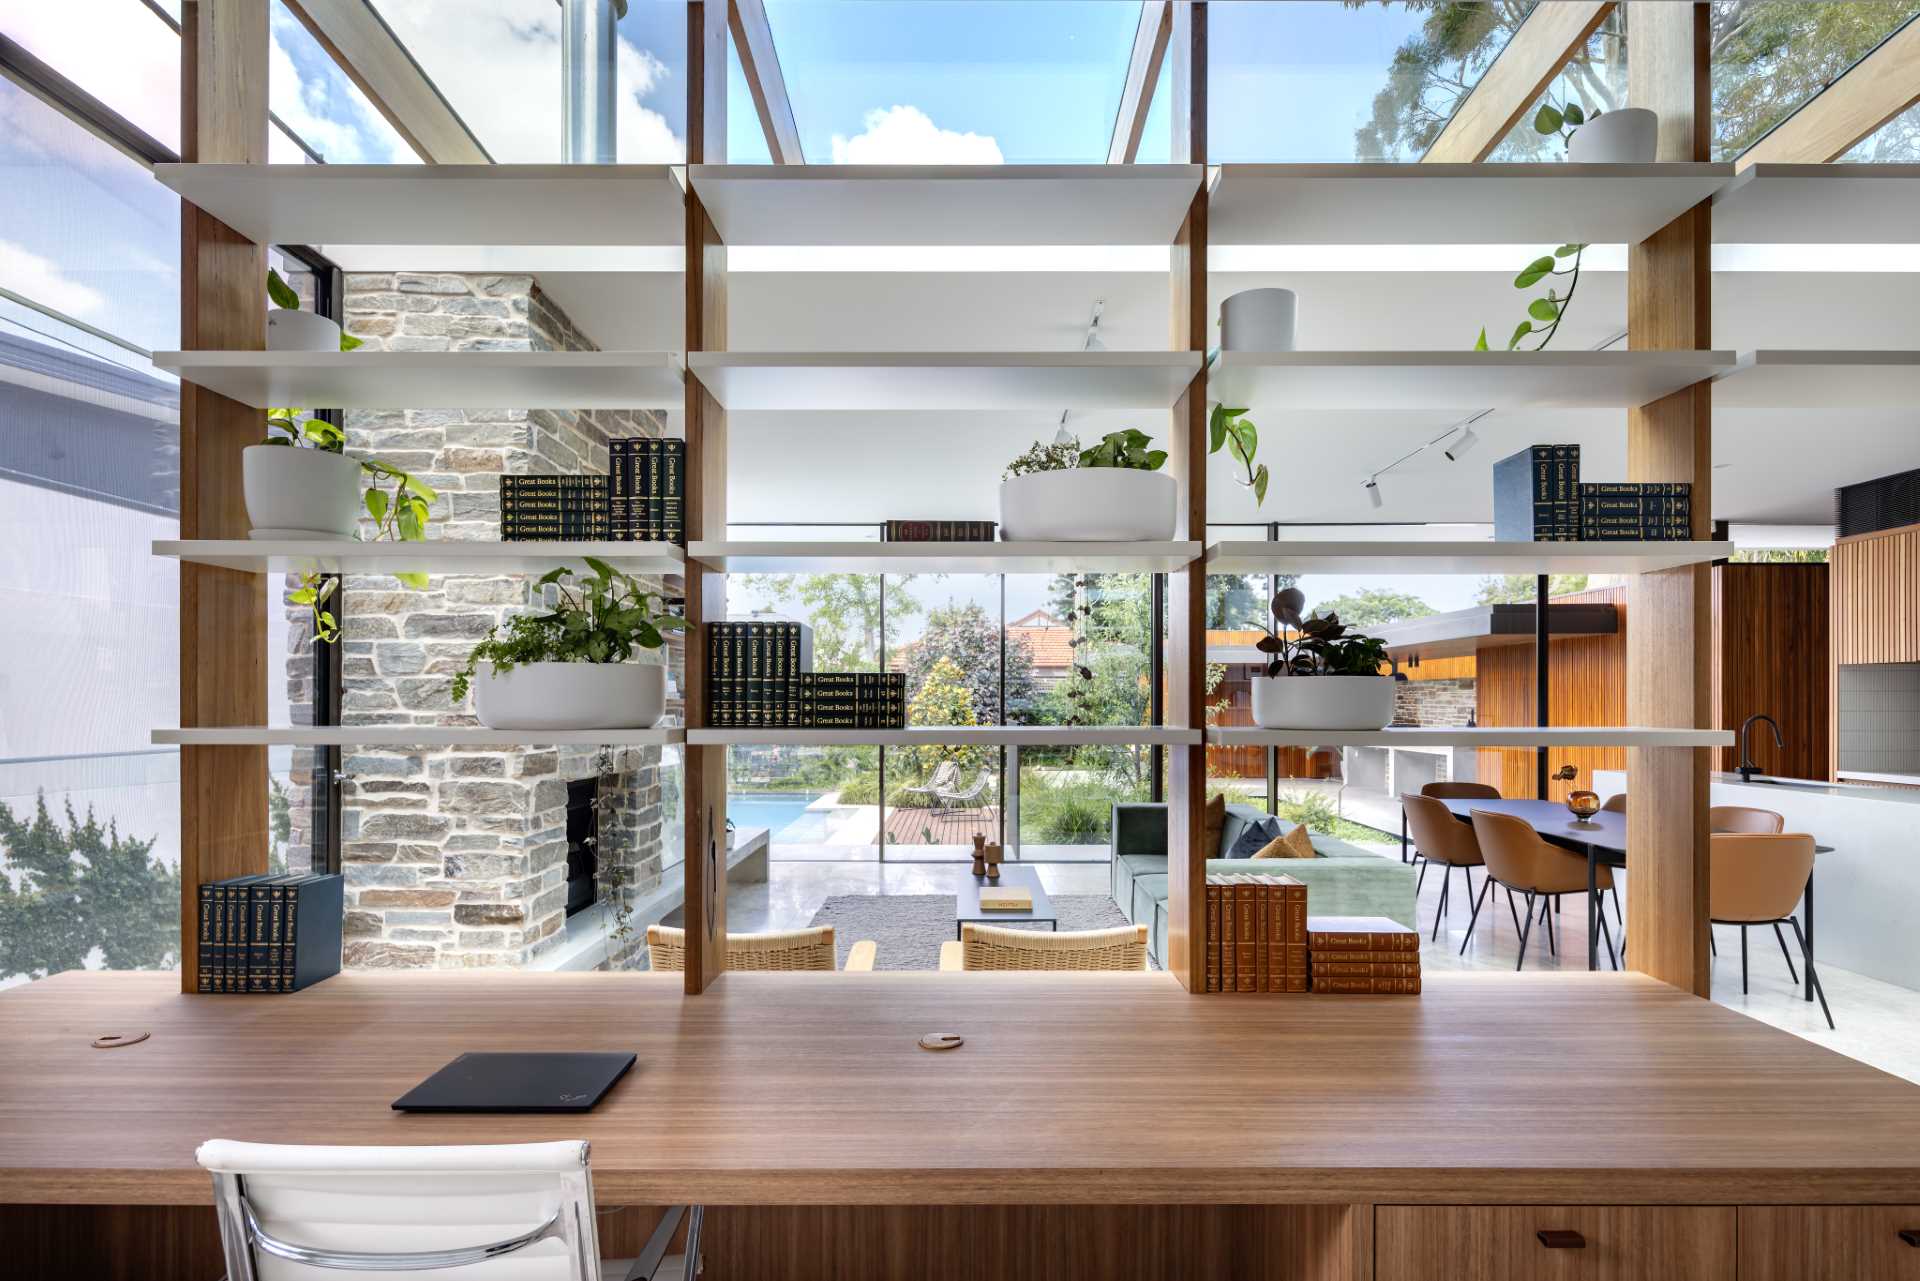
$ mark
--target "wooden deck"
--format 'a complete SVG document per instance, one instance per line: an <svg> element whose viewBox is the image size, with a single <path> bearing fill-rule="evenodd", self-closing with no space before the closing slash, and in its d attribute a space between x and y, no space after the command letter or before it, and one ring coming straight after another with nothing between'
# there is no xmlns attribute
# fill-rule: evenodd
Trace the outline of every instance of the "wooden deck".
<svg viewBox="0 0 1920 1281"><path fill-rule="evenodd" d="M985 834L990 841L999 839L1000 811L998 805L970 809L945 811L889 807L887 814L887 841L891 844L944 845L971 846L975 832Z"/></svg>

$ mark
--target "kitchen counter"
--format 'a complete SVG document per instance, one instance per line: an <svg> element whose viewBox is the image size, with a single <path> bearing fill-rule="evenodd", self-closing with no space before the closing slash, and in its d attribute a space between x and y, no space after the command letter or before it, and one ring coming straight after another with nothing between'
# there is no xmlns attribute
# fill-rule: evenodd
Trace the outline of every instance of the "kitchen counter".
<svg viewBox="0 0 1920 1281"><path fill-rule="evenodd" d="M1811 833L1819 843L1834 847L1816 861L1817 925L1815 952L1817 961L1920 991L1920 839L1916 839L1916 822L1920 822L1920 789L1760 777L1745 783L1737 774L1715 773L1710 778L1710 803L1764 808L1784 815L1787 831ZM1624 771L1594 771L1594 789L1604 797L1630 789Z"/></svg>

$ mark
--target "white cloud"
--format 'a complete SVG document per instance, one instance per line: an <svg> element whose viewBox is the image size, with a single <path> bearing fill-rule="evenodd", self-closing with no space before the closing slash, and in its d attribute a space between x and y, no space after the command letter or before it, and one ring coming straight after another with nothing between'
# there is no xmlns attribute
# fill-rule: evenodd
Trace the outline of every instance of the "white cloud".
<svg viewBox="0 0 1920 1281"><path fill-rule="evenodd" d="M938 127L921 109L910 105L898 105L868 111L864 117L865 131L851 138L836 134L831 139L832 164L920 164L983 165L1004 163L1004 157L995 137L968 132L962 133Z"/></svg>
<svg viewBox="0 0 1920 1281"><path fill-rule="evenodd" d="M271 109L293 132L332 163L363 163L384 158L368 156L358 124L335 117L358 114L353 103L334 103L329 82L320 76L304 82L294 62L276 34L272 37L269 55L269 99Z"/></svg>
<svg viewBox="0 0 1920 1281"><path fill-rule="evenodd" d="M55 262L34 253L11 241L0 240L0 282L13 292L71 316L83 319L101 312L107 303L106 297L96 289L67 277Z"/></svg>

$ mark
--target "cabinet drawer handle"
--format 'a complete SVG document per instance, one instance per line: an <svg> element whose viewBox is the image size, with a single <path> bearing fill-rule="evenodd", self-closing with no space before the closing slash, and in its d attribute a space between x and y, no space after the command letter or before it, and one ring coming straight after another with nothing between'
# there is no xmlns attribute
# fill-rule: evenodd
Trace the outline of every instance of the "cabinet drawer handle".
<svg viewBox="0 0 1920 1281"><path fill-rule="evenodd" d="M1920 1228L1899 1229L1898 1234L1900 1239L1910 1247L1920 1248Z"/></svg>
<svg viewBox="0 0 1920 1281"><path fill-rule="evenodd" d="M1586 1247L1585 1237L1579 1231L1567 1229L1543 1229L1536 1233L1537 1238L1544 1247L1551 1249L1581 1249Z"/></svg>

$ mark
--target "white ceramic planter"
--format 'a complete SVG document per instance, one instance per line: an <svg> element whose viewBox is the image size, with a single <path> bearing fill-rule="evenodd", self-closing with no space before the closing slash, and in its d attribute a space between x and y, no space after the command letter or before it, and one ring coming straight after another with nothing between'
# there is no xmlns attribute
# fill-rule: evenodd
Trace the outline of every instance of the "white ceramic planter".
<svg viewBox="0 0 1920 1281"><path fill-rule="evenodd" d="M1121 468L1078 468L1012 477L1002 482L1000 492L1000 523L1005 540L1087 542L1163 541L1171 539L1175 525L1176 486L1172 478L1163 473Z"/></svg>
<svg viewBox="0 0 1920 1281"><path fill-rule="evenodd" d="M1253 715L1258 726L1269 729L1338 730L1379 730L1392 723L1394 712L1394 683L1392 677L1368 676L1319 675L1307 676L1256 677L1253 681Z"/></svg>
<svg viewBox="0 0 1920 1281"><path fill-rule="evenodd" d="M261 445L243 449L243 492L253 537L350 539L355 536L361 510L362 469L358 461L347 456L309 448Z"/></svg>
<svg viewBox="0 0 1920 1281"><path fill-rule="evenodd" d="M1294 351L1297 307L1295 291L1282 288L1259 288L1242 291L1227 298L1222 304L1221 327L1221 346L1224 351Z"/></svg>
<svg viewBox="0 0 1920 1281"><path fill-rule="evenodd" d="M1643 108L1620 108L1603 114L1576 128L1568 144L1568 161L1575 163L1654 163L1657 153L1658 114L1652 110Z"/></svg>
<svg viewBox="0 0 1920 1281"><path fill-rule="evenodd" d="M641 729L654 727L665 712L666 667L662 664L537 662L517 665L504 674L496 674L489 664L480 666L472 683L474 711L483 726L498 730Z"/></svg>
<svg viewBox="0 0 1920 1281"><path fill-rule="evenodd" d="M308 311L273 308L268 315L267 348L271 351L337 352L340 348L341 328L335 321Z"/></svg>

